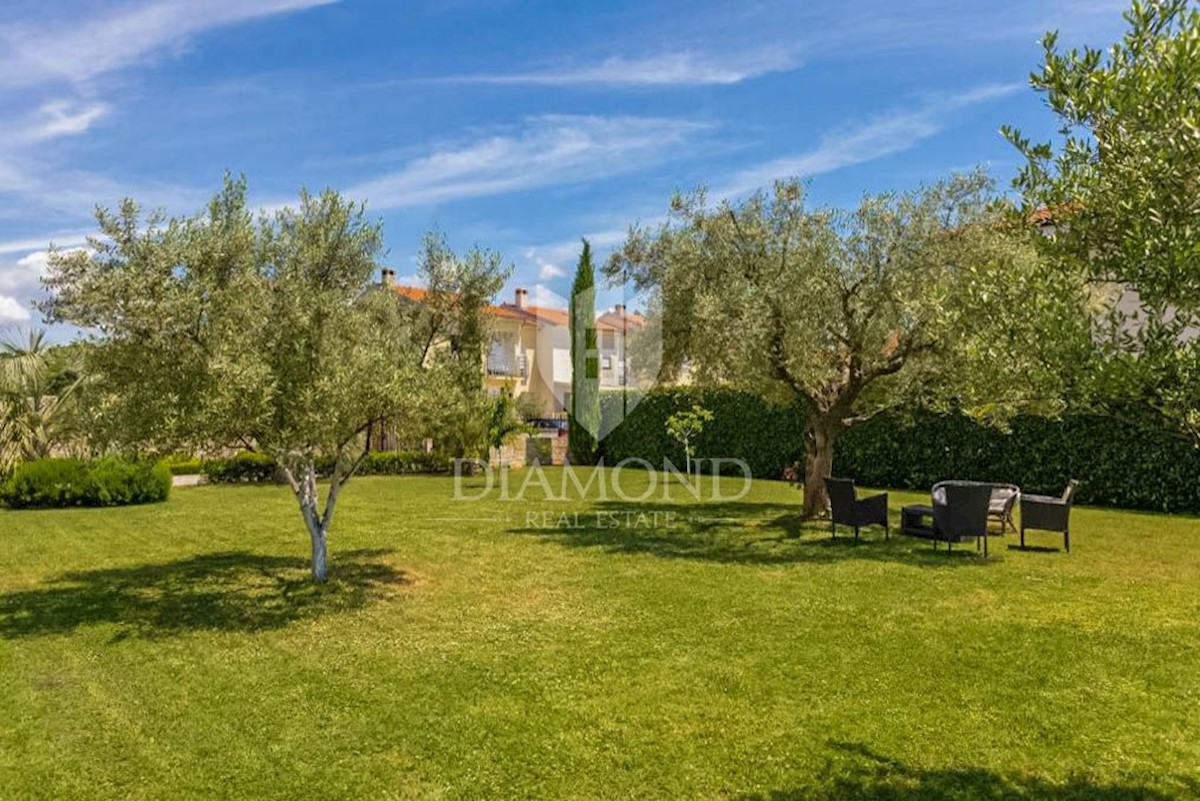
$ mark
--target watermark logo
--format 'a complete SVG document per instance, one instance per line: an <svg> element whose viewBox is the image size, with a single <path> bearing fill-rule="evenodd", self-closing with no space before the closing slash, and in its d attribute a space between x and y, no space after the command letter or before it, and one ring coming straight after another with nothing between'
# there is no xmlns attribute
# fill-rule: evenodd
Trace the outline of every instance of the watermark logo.
<svg viewBox="0 0 1200 801"><path fill-rule="evenodd" d="M505 466L481 465L473 460L457 459L454 465L454 500L460 502L477 502L481 501L582 503L591 501L642 504L653 501L668 503L726 503L739 501L750 492L752 479L749 463L737 458L710 458L692 460L696 472L684 473L670 459L664 459L660 469L645 459L633 457L618 461L609 471L602 460L596 466L549 468L537 464L530 468L514 471Z"/></svg>

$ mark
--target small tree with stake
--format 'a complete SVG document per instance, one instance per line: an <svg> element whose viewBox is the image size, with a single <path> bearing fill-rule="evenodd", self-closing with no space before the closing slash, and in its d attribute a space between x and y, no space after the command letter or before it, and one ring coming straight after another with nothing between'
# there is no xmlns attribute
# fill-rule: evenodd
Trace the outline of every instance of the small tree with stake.
<svg viewBox="0 0 1200 801"><path fill-rule="evenodd" d="M137 204L127 199L117 212L97 211L100 233L84 251L52 253L45 282L52 295L44 308L51 319L76 325L88 332L87 365L101 400L92 426L109 441L147 450L240 446L270 455L287 478L310 536L313 579L323 582L327 575L327 539L340 493L367 453L373 430L382 424L429 419L458 389L446 361L434 346L454 332L459 320L478 310L461 308L463 297L479 297L479 287L493 293L503 279L495 259L478 260L473 268L436 263L423 265L431 302L425 305L405 304L395 293L368 291L382 240L379 224L366 221L361 207L330 191L314 196L302 192L298 206L255 218L247 207L245 181L228 180L203 214L167 221L160 213L143 220ZM317 464L327 458L334 462L323 504L319 494Z"/></svg>
<svg viewBox="0 0 1200 801"><path fill-rule="evenodd" d="M685 455L686 474L692 474L692 444L703 432L706 423L712 421L714 417L711 411L699 405L693 405L691 409L671 415L666 422L666 428L668 435L684 446Z"/></svg>

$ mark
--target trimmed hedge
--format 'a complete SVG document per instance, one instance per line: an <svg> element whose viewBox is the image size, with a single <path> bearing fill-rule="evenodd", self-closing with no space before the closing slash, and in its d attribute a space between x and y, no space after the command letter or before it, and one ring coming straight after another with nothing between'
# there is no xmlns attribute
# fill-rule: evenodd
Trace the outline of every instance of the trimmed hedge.
<svg viewBox="0 0 1200 801"><path fill-rule="evenodd" d="M838 444L833 470L867 486L924 489L943 479L960 478L1015 483L1028 493L1059 495L1071 477L1081 480L1076 497L1083 504L1166 512L1200 512L1200 451L1189 441L1175 435L1166 422L1155 428L1135 425L1096 415L1071 415L1055 420L1022 415L1013 421L1009 433L979 424L964 416L926 413L909 416L880 416L850 430Z"/></svg>
<svg viewBox="0 0 1200 801"><path fill-rule="evenodd" d="M240 452L231 458L207 460L203 464L203 471L210 483L268 483L276 481L276 465L271 457L256 452ZM435 454L415 451L371 452L359 466L356 475L399 475L449 472L450 460ZM332 460L318 460L317 471L319 475L326 476L332 473L333 465Z"/></svg>
<svg viewBox="0 0 1200 801"><path fill-rule="evenodd" d="M440 473L449 472L452 468L451 460L441 455L419 451L371 452L358 468L357 475L398 475Z"/></svg>
<svg viewBox="0 0 1200 801"><path fill-rule="evenodd" d="M666 433L666 419L675 413L688 410L697 404L713 412L714 420L707 425L693 447L696 458L737 458L746 461L754 477L779 478L784 468L803 456L803 417L798 410L771 404L755 394L734 390L684 386L656 389L641 396L624 421L620 421L622 393L603 392L601 399L602 431L611 430L600 442L600 454L608 466L631 457L644 458L660 469L665 456L682 470L685 460L683 446Z"/></svg>
<svg viewBox="0 0 1200 801"><path fill-rule="evenodd" d="M921 412L908 415L881 415L846 432L835 448L834 473L854 478L860 485L926 491L937 481L956 478L1016 483L1026 492L1058 495L1072 477L1081 481L1077 496L1079 503L1151 511L1200 513L1200 449L1175 434L1165 421L1158 427L1139 426L1098 415L1070 415L1058 420L1027 416L1015 418L1008 432L974 422L964 415ZM755 477L778 479L794 464L803 462L803 414L795 409L773 405L752 394L729 389L678 387L652 390L599 444L606 465L637 456L659 467L665 455L677 465L683 465L683 447L666 435L666 418L697 403L713 411L715 419L707 425L696 450L699 457L733 457L745 459ZM602 419L610 426L620 421L620 394L602 395Z"/></svg>
<svg viewBox="0 0 1200 801"><path fill-rule="evenodd" d="M225 459L211 459L203 462L203 472L210 483L266 483L275 481L276 469L275 461L271 457L257 453L244 451Z"/></svg>
<svg viewBox="0 0 1200 801"><path fill-rule="evenodd" d="M172 485L171 473L165 464L146 461L129 461L115 456L88 461L70 458L44 459L19 465L0 488L0 502L13 509L86 506L92 507L130 505L166 501Z"/></svg>
<svg viewBox="0 0 1200 801"><path fill-rule="evenodd" d="M191 475L203 473L203 461L199 458L186 455L171 456L164 460L165 464L170 471L172 475Z"/></svg>

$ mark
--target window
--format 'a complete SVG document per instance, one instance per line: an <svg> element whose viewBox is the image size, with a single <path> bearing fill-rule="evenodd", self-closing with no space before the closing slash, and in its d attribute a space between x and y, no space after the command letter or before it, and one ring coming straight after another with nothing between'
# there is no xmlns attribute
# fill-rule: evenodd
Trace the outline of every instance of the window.
<svg viewBox="0 0 1200 801"><path fill-rule="evenodd" d="M615 332L610 330L601 331L601 344L604 349L613 349L615 346Z"/></svg>

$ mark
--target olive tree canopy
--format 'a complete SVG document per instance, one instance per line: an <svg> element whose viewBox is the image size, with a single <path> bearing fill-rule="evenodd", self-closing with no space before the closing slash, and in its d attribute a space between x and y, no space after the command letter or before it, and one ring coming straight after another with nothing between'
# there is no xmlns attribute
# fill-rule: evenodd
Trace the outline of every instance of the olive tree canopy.
<svg viewBox="0 0 1200 801"><path fill-rule="evenodd" d="M1057 409L1065 380L1058 365L1087 347L1087 326L1081 284L1062 273L1044 270L1024 228L1012 228L996 207L985 175L958 176L912 193L867 196L854 211L807 207L802 184L789 180L740 202L710 203L703 189L673 199L669 220L656 229L636 228L605 268L610 278L628 275L639 289L657 295L650 306L661 315L665 380L685 365L696 381L744 386L797 406L806 420L805 515L818 514L827 503L821 478L830 474L836 441L847 428L885 410L916 404L956 406L995 420L1027 406Z"/></svg>
<svg viewBox="0 0 1200 801"><path fill-rule="evenodd" d="M123 446L160 452L182 448L246 447L273 456L295 494L311 540L313 578L325 579L327 535L339 494L366 453L374 427L430 418L455 389L449 357L442 358L432 344L449 339L459 320L477 313L456 300L465 283L496 289L502 279L495 259L479 260L473 272L440 259L425 265L429 304L408 304L394 293L370 290L383 240L379 224L366 220L362 208L329 190L319 195L301 194L298 205L257 216L248 208L244 181L227 180L204 213L167 220L160 212L143 217L137 204L127 199L116 212L98 210L99 233L84 250L52 253L45 282L51 296L44 308L50 318L80 327L91 344L85 351L99 401L91 423L99 435ZM323 505L319 498L317 464L332 460L333 466Z"/></svg>

